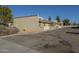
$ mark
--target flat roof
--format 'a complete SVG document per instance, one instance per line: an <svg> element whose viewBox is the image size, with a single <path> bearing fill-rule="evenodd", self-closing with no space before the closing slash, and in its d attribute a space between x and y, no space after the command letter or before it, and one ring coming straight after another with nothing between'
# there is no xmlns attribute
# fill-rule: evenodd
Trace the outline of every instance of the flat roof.
<svg viewBox="0 0 79 59"><path fill-rule="evenodd" d="M19 18L30 17L39 16L37 15L32 15L28 16L22 16L14 17L14 19Z"/></svg>

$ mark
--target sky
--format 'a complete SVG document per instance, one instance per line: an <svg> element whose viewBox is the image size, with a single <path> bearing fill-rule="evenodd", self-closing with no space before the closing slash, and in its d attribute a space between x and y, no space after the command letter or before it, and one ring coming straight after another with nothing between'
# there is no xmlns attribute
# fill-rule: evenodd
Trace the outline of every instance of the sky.
<svg viewBox="0 0 79 59"><path fill-rule="evenodd" d="M62 21L67 18L70 19L71 22L74 22L79 23L79 5L10 5L8 6L12 9L12 13L14 17L23 16L36 15L36 14L44 18L45 19L47 19L50 15L52 19L54 21L56 18L56 16L60 16L60 17Z"/></svg>

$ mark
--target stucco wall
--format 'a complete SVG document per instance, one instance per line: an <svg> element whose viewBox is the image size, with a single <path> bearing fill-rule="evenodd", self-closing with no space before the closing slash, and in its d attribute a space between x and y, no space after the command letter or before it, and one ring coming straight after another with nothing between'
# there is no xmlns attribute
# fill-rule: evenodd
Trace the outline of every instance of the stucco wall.
<svg viewBox="0 0 79 59"><path fill-rule="evenodd" d="M47 23L43 24L45 23L39 23L39 16L31 16L27 17L28 16L24 17L18 17L14 19L14 26L16 26L20 31L21 32L39 32L48 30L52 30L62 27L59 25L53 24L55 25L49 26L51 25Z"/></svg>
<svg viewBox="0 0 79 59"><path fill-rule="evenodd" d="M22 31L27 32L34 32L43 31L43 27L42 29L39 25L39 17L37 16L33 16L29 17L25 17L15 18L14 21L14 26L15 26L20 29L21 32L24 32Z"/></svg>

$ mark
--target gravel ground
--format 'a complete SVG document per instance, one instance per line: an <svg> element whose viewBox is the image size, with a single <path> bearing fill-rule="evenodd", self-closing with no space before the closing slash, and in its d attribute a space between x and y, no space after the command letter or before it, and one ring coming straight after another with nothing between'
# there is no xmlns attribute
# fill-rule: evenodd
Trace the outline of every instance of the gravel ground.
<svg viewBox="0 0 79 59"><path fill-rule="evenodd" d="M31 34L17 35L9 37L8 37L2 39L16 44L20 45L24 47L27 47L34 50L44 53L70 53L79 52L79 34L75 34L69 33L67 32L79 32L79 29L64 28L62 29L60 29L48 31L40 33L35 34Z"/></svg>

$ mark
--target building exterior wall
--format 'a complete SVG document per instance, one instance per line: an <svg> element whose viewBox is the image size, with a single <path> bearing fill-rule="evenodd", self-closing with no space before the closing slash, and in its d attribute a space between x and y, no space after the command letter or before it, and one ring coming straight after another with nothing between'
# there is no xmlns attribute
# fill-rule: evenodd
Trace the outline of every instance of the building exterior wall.
<svg viewBox="0 0 79 59"><path fill-rule="evenodd" d="M39 18L41 17L37 16L27 16L23 17L18 17L14 19L14 26L18 28L20 32L35 32L33 33L38 32L44 31L57 29L60 28L62 27L56 23L51 26L51 23L46 22L46 23L41 22L40 24L39 20L41 20Z"/></svg>
<svg viewBox="0 0 79 59"><path fill-rule="evenodd" d="M50 24L47 23L43 24L45 23L40 23L40 27L44 29L42 30L45 31L52 29L51 28Z"/></svg>
<svg viewBox="0 0 79 59"><path fill-rule="evenodd" d="M22 17L18 18L15 18L14 21L14 25L15 27L16 25L17 29L18 27L21 32L36 32L43 31L43 27L42 29L39 25L39 17L37 16L33 16L29 17L24 17L20 18Z"/></svg>
<svg viewBox="0 0 79 59"><path fill-rule="evenodd" d="M64 27L62 25L54 24L52 27L51 25L51 29L54 30Z"/></svg>
<svg viewBox="0 0 79 59"><path fill-rule="evenodd" d="M44 28L44 32L45 31L52 29L50 28L50 24L45 24Z"/></svg>

